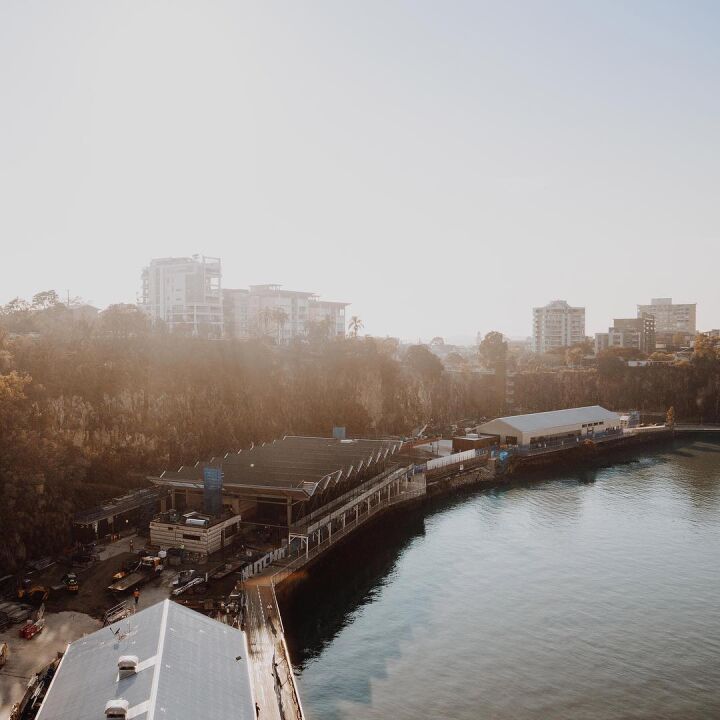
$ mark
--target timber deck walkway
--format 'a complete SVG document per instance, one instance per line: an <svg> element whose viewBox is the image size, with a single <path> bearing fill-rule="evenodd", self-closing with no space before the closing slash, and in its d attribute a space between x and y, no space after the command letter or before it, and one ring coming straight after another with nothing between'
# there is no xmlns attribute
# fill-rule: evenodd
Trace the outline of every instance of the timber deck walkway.
<svg viewBox="0 0 720 720"><path fill-rule="evenodd" d="M673 426L676 433L680 433L684 432L691 433L720 433L720 425L689 424L677 424Z"/></svg>
<svg viewBox="0 0 720 720"><path fill-rule="evenodd" d="M250 660L251 678L256 699L260 709L259 716L262 720L303 720L304 716L284 636L284 630L272 583L268 575L261 575L246 582L245 587L246 608L245 614Z"/></svg>

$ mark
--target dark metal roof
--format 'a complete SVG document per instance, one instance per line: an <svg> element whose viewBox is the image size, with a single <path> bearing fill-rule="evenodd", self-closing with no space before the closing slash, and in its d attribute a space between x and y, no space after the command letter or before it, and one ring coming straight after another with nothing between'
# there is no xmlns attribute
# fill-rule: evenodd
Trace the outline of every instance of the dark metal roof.
<svg viewBox="0 0 720 720"><path fill-rule="evenodd" d="M251 720L256 717L249 675L247 646L243 632L166 599L121 621L75 641L68 647L39 712L37 720L68 718L75 720L98 720L105 716L105 706L108 701L123 698L129 703L128 717L137 720L162 717L178 720L205 718L235 718L239 720ZM118 659L124 655L136 655L139 662L138 673L126 678L118 678Z"/></svg>
<svg viewBox="0 0 720 720"><path fill-rule="evenodd" d="M151 478L156 484L171 486L191 485L201 487L203 483L203 472L206 467L219 467L223 470L223 486L253 490L258 494L273 494L304 498L311 496L318 488L322 490L361 473L375 469L380 472L388 458L398 452L401 442L391 440L344 440L329 438L287 436L282 439L235 453L230 453L220 458L213 458L208 462L199 462L192 466L184 466L176 471L166 471L158 478Z"/></svg>

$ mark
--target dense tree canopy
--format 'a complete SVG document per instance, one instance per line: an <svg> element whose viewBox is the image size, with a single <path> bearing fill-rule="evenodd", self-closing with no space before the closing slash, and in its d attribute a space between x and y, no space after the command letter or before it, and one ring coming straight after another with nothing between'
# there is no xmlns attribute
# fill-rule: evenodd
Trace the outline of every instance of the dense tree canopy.
<svg viewBox="0 0 720 720"><path fill-rule="evenodd" d="M206 340L172 335L160 329L152 330L135 306L112 306L91 321L46 293L28 303L18 299L0 309L0 512L4 542L0 544L0 574L18 569L27 558L57 551L68 544L71 514L146 483L146 474L289 434L329 435L334 425L345 426L351 436L400 436L430 421L440 428L460 419L496 415L507 411L503 368L506 348L502 337L491 336L482 348L487 361L501 373L447 372L437 357L424 346L412 346L402 353L396 340L366 337L332 338L319 331L307 341L279 347L269 338L248 341ZM720 366L715 339L706 339L690 362L630 369L615 356L597 369L523 372L514 376L514 410L535 411L599 403L608 407L664 413L673 405L676 420L720 421Z"/></svg>
<svg viewBox="0 0 720 720"><path fill-rule="evenodd" d="M15 568L28 557L56 550L68 543L71 514L144 483L146 474L288 434L330 435L334 425L344 425L352 436L399 436L433 418L438 424L485 413L483 379L444 372L441 362L424 347L411 348L406 357L398 357L398 343L361 337L331 339L321 333L312 341L277 347L270 338L246 341L206 340L153 331L134 306L111 306L90 323L73 319L70 311L60 303L44 304L0 314L0 359L0 491L4 500L0 507L0 516L6 540L0 551L0 572Z"/></svg>

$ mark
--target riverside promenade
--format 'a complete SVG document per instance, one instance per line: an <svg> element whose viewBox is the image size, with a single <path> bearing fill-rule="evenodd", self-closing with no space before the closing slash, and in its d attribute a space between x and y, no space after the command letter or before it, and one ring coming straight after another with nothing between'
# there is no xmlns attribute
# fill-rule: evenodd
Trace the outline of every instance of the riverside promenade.
<svg viewBox="0 0 720 720"><path fill-rule="evenodd" d="M690 424L676 424L674 428L675 434L684 434L705 433L716 434L720 437L720 425Z"/></svg>
<svg viewBox="0 0 720 720"><path fill-rule="evenodd" d="M342 495L323 516L310 518L310 522L296 527L291 537L295 540L296 554L274 562L261 573L248 579L240 588L244 597L244 628L247 634L252 683L261 720L304 720L304 714L285 638L282 620L274 588L314 562L318 558L370 520L401 505L412 503L426 495L426 483L424 474L414 474L409 466L389 474L381 484L346 497Z"/></svg>
<svg viewBox="0 0 720 720"><path fill-rule="evenodd" d="M334 546L374 518L397 507L422 499L438 489L446 492L461 484L465 476L473 482L492 483L498 481L495 459L482 458L482 464L477 464L460 453L444 460L441 466L428 470L427 466L396 467L340 496L322 508L302 518L289 528L289 555L273 562L260 573L248 579L238 587L244 599L243 623L248 639L251 675L260 718L276 720L304 720L304 714L285 637L282 619L276 596L275 588L305 570ZM662 425L604 435L593 439L597 446L608 446L641 437L663 436L672 432ZM575 450L581 443L565 441L534 448L528 448L529 452L518 453L517 458L557 457L561 453Z"/></svg>

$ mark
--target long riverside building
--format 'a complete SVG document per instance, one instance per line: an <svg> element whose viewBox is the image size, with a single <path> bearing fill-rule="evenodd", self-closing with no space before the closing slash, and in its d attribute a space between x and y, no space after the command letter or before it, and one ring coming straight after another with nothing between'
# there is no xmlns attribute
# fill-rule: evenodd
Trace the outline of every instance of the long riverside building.
<svg viewBox="0 0 720 720"><path fill-rule="evenodd" d="M282 439L246 450L231 453L173 471L166 470L158 477L148 478L156 485L170 491L165 510L174 511L178 521L189 513L207 510L208 494L208 478L218 478L219 511L214 519L208 518L207 527L223 518L236 518L241 525L247 523L274 528L276 541L287 539L291 528L339 497L400 466L397 458L401 445L400 441L287 436ZM154 525L157 532L169 532L173 524L169 514L151 524L151 535ZM191 519L190 525L199 530L185 532L186 535L200 534L204 525Z"/></svg>

